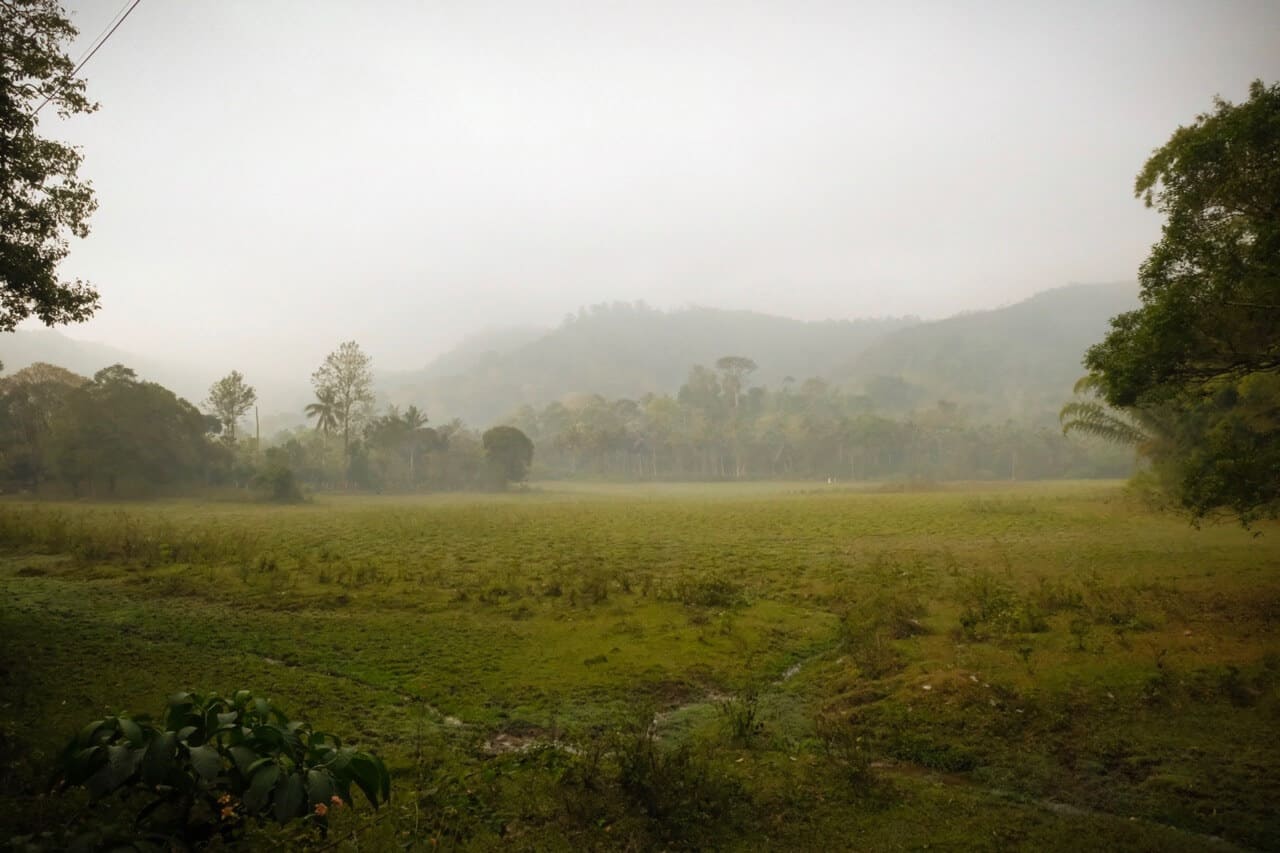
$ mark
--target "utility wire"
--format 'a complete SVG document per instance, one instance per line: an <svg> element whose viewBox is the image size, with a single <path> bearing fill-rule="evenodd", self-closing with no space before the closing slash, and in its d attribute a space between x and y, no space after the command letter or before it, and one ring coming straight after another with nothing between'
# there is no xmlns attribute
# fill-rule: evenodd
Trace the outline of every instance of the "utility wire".
<svg viewBox="0 0 1280 853"><path fill-rule="evenodd" d="M106 33L78 63L69 75L74 78L79 72L124 22L139 4L142 0L134 0L110 29ZM43 102L34 110L33 116L38 114L53 98L57 94L56 90L47 96Z"/></svg>
<svg viewBox="0 0 1280 853"><path fill-rule="evenodd" d="M77 67L86 60L89 53L98 42L103 39L108 30L114 26L119 20L130 4L131 0L124 0L115 14L104 25L96 36L89 42L76 60Z"/></svg>

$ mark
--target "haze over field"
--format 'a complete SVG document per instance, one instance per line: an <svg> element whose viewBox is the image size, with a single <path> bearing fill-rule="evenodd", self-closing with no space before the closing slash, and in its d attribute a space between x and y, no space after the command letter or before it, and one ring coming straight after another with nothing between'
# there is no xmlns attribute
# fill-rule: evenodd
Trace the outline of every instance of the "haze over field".
<svg viewBox="0 0 1280 853"><path fill-rule="evenodd" d="M221 2L214 4L143 3L89 67L89 91L102 110L47 129L82 146L100 204L89 239L75 244L65 272L89 278L103 293L103 308L91 322L66 332L171 365L188 361L216 378L235 366L264 388L304 380L337 341L357 338L382 370L419 370L473 332L512 325L551 327L582 304L642 300L661 309L694 304L813 320L916 315L927 319L1006 304L1070 281L1131 281L1160 225L1130 194L1134 174L1150 151L1218 94L1237 101L1253 78L1280 78L1280 6L1250 2L919 5L909 11L894 4L385 4ZM82 0L68 4L83 35L72 56L99 34L119 4Z"/></svg>
<svg viewBox="0 0 1280 853"><path fill-rule="evenodd" d="M1280 5L1262 0L1086 2L421 2L74 0L0 0L0 848L20 850L646 851L653 850L1279 850L1280 577Z"/></svg>

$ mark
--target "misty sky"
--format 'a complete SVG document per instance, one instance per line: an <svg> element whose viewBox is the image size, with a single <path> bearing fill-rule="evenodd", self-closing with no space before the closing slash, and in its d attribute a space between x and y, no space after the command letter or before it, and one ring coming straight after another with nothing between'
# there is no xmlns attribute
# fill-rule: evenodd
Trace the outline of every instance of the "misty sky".
<svg viewBox="0 0 1280 853"><path fill-rule="evenodd" d="M552 324L583 303L641 299L664 309L689 303L760 310L808 319L911 313L929 317L1005 303L1063 283L1130 280L1158 231L1159 219L1132 198L1132 180L1149 151L1208 106L1215 92L1238 101L1253 78L1280 79L1280 5L1274 2L938 3L782 2L618 2L231 0L200 3L145 0L84 71L100 112L61 124L46 110L46 132L82 145L100 203L90 239L76 244L65 272L91 279L103 292L101 316L67 333L137 351L232 368L307 372L339 340L356 337L384 368L416 368L470 331L509 324ZM117 12L123 0L79 0L68 4L82 33L74 58Z"/></svg>

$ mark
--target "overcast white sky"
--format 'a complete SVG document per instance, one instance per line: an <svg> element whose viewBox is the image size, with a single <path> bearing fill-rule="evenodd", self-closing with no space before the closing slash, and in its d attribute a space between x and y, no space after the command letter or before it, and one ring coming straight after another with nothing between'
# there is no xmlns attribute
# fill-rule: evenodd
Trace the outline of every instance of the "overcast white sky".
<svg viewBox="0 0 1280 853"><path fill-rule="evenodd" d="M1065 282L1130 280L1158 231L1159 219L1132 198L1132 180L1148 153L1209 105L1214 93L1240 100L1252 78L1280 79L1280 4L1270 0L1107 2L618 2L231 0L198 3L145 0L84 70L100 112L61 124L47 111L46 131L82 145L100 203L90 239L75 244L66 272L91 279L103 292L101 315L69 335L229 368L308 371L338 341L355 337L383 368L416 368L469 332L501 324L552 324L582 303L643 299L661 308L695 303L815 318L913 313L928 317L1002 304ZM77 0L68 4L83 34L74 57L121 8L123 0Z"/></svg>

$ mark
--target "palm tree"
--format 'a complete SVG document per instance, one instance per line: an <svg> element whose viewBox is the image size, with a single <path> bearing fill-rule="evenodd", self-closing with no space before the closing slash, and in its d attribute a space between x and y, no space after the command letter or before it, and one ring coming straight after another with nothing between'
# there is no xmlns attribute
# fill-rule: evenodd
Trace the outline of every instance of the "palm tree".
<svg viewBox="0 0 1280 853"><path fill-rule="evenodd" d="M1101 382L1100 377L1090 374L1076 381L1073 391L1080 399L1067 402L1060 411L1059 418L1064 434L1075 432L1114 443L1135 447L1140 454L1149 455L1155 445L1170 436L1170 425L1154 410L1148 408L1128 407L1121 409L1111 409L1097 397Z"/></svg>
<svg viewBox="0 0 1280 853"><path fill-rule="evenodd" d="M412 485L415 481L415 461L419 438L421 437L421 431L428 421L427 415L414 405L410 405L403 414L402 421L407 430L408 435L409 465L409 479Z"/></svg>
<svg viewBox="0 0 1280 853"><path fill-rule="evenodd" d="M337 429L339 424L337 399L333 391L329 389L322 389L317 392L317 400L305 407L305 413L308 419L316 418L316 429L327 436Z"/></svg>

